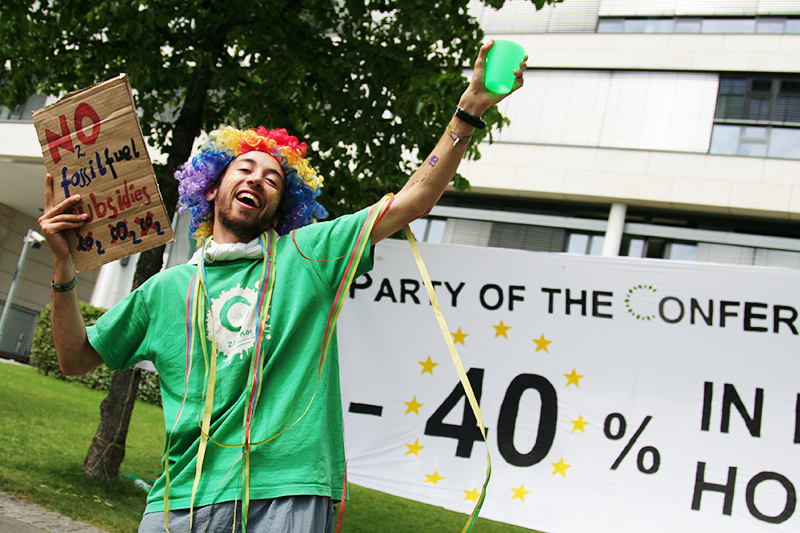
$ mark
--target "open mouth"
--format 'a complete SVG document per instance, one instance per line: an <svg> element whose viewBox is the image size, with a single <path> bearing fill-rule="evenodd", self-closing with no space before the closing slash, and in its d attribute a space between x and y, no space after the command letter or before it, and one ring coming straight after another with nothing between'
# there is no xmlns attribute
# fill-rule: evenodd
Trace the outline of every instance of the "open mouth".
<svg viewBox="0 0 800 533"><path fill-rule="evenodd" d="M254 208L258 208L261 206L261 202L259 198L252 194L246 191L242 191L236 195L236 199L240 202L250 207Z"/></svg>

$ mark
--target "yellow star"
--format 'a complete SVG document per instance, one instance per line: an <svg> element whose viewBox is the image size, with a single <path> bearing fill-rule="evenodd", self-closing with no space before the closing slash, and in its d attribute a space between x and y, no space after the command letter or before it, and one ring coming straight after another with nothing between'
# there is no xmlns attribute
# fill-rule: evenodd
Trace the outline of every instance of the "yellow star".
<svg viewBox="0 0 800 533"><path fill-rule="evenodd" d="M571 465L565 464L563 460L563 458L562 457L558 463L551 463L554 467L554 471L552 475L556 475L554 474L559 473L564 477L566 477L565 475L566 469L571 467Z"/></svg>
<svg viewBox="0 0 800 533"><path fill-rule="evenodd" d="M418 409L424 405L424 404L419 403L416 401L416 397L415 395L411 402L404 402L408 407L407 411L403 414L409 414L407 413L413 412L418 415L419 415Z"/></svg>
<svg viewBox="0 0 800 533"><path fill-rule="evenodd" d="M434 484L435 485L437 485L438 481L439 481L445 478L439 476L437 471L432 475L426 475L427 480L422 483L426 483L430 482Z"/></svg>
<svg viewBox="0 0 800 533"><path fill-rule="evenodd" d="M478 492L476 488L474 488L470 491L468 491L464 490L464 491L466 495L465 500L469 500L477 502L481 494L481 493Z"/></svg>
<svg viewBox="0 0 800 533"><path fill-rule="evenodd" d="M568 379L567 384L567 388L570 384L574 384L577 387L579 387L579 379L583 378L584 376L583 375L579 375L577 374L575 369L573 369L573 371L569 374L562 374Z"/></svg>
<svg viewBox="0 0 800 533"><path fill-rule="evenodd" d="M510 499L512 500L516 498L518 498L522 501L524 502L524 497L525 495L530 493L532 491L526 491L524 488L524 484L523 484L517 489L512 488L511 490L514 492L514 496Z"/></svg>
<svg viewBox="0 0 800 533"><path fill-rule="evenodd" d="M579 419L571 421L573 424L573 428L572 432L579 430L583 433L585 434L584 427L589 424L588 423L588 422L582 420L582 415L579 415Z"/></svg>
<svg viewBox="0 0 800 533"><path fill-rule="evenodd" d="M466 334L462 332L460 326L455 334L451 332L451 335L453 335L453 340L454 344L459 342L463 345L465 345L464 339L470 334Z"/></svg>
<svg viewBox="0 0 800 533"><path fill-rule="evenodd" d="M495 339L501 335L507 339L507 331L512 328L508 327L510 326L505 326L502 320L501 320L499 325L495 326L491 326L496 329Z"/></svg>
<svg viewBox="0 0 800 533"><path fill-rule="evenodd" d="M421 373L422 375L426 372L431 373L429 374L433 375L433 368L439 364L432 361L430 356L428 356L427 361L418 361L418 363L422 365L423 369Z"/></svg>
<svg viewBox="0 0 800 533"><path fill-rule="evenodd" d="M541 339L533 339L533 342L536 343L537 347L535 351L536 352L543 350L547 353L549 353L547 346L553 341L547 341L544 336L543 333L540 338Z"/></svg>
<svg viewBox="0 0 800 533"><path fill-rule="evenodd" d="M424 446L419 445L419 439L416 439L415 443L413 444L406 444L407 448L408 446L408 452L404 455L408 455L413 453L416 457L420 457L419 456L418 454L420 450L424 448Z"/></svg>

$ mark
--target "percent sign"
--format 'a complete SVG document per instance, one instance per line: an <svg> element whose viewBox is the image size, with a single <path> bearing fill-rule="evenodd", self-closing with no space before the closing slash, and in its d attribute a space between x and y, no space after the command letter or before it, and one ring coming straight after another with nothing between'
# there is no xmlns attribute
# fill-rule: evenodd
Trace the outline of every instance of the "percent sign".
<svg viewBox="0 0 800 533"><path fill-rule="evenodd" d="M660 465L660 455L657 449L651 446L645 446L640 449L637 458L637 465L640 472L650 474L657 472ZM626 430L626 421L623 415L619 413L612 413L606 417L604 427L605 436L609 439L614 440L618 440L624 437ZM648 415L628 442L610 469L615 471L629 452L653 416ZM652 459L650 467L646 467L644 463L645 457L648 453L651 454ZM616 433L612 432L612 421L617 420L617 429Z"/></svg>

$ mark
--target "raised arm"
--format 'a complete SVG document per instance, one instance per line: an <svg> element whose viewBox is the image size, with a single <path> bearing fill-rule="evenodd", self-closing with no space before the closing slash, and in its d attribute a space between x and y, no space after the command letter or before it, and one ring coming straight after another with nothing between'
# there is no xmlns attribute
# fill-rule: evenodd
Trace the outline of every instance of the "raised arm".
<svg viewBox="0 0 800 533"><path fill-rule="evenodd" d="M80 310L76 293L72 284L77 272L69 250L69 245L63 231L81 227L88 218L88 214L75 214L69 211L80 199L80 195L73 195L54 206L54 188L52 175L47 174L45 180L45 206L44 213L38 221L43 234L55 257L55 267L51 311L51 325L54 344L62 372L66 375L81 375L90 371L104 362L88 341L85 325Z"/></svg>
<svg viewBox="0 0 800 533"><path fill-rule="evenodd" d="M476 128L454 115L451 119L446 130L433 150L428 157L396 195L386 214L374 227L371 236L373 244L389 236L411 222L429 213L439 199L454 176L461 160L466 152L468 140ZM508 95L498 95L487 90L484 85L485 64L487 55L494 42L490 41L482 46L475 63L472 80L458 102L458 106L474 117L480 117L490 107L497 104ZM524 60L515 72L516 77L513 92L523 86L523 75L526 65Z"/></svg>

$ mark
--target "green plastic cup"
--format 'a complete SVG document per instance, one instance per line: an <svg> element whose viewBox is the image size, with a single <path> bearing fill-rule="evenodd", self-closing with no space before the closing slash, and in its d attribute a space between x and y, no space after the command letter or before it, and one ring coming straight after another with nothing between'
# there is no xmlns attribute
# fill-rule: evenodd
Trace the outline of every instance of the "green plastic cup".
<svg viewBox="0 0 800 533"><path fill-rule="evenodd" d="M514 70L520 69L520 62L525 58L525 52L521 45L514 42L505 40L496 40L488 53L486 67L484 84L487 89L492 92L498 94L507 94L512 90L515 79Z"/></svg>

